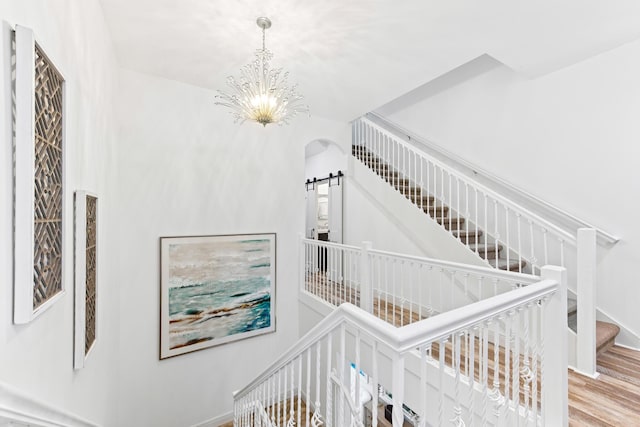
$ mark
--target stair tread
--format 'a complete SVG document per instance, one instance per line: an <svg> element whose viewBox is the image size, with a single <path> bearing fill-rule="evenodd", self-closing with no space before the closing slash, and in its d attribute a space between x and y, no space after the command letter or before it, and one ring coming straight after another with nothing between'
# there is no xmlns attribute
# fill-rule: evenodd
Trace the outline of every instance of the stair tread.
<svg viewBox="0 0 640 427"><path fill-rule="evenodd" d="M479 229L471 229L467 230L455 230L451 232L454 236L459 238L464 237L469 237L467 236L473 237L477 235L479 237L483 235L483 230Z"/></svg>
<svg viewBox="0 0 640 427"><path fill-rule="evenodd" d="M606 322L600 321L596 321L596 352L600 353L605 351L614 344L616 338L620 331L620 327L614 324Z"/></svg>
<svg viewBox="0 0 640 427"><path fill-rule="evenodd" d="M495 243L489 243L487 242L485 247L485 243L477 243L469 244L468 246L471 250L476 251L476 250L484 252L486 247L486 251L491 252L495 252L496 248L496 247ZM504 248L502 244L498 244L498 251L500 251Z"/></svg>
<svg viewBox="0 0 640 427"><path fill-rule="evenodd" d="M511 260L511 258L507 264L507 259L498 259L498 264L497 268L503 270L515 271L519 271L523 270L526 266L526 261ZM495 259L493 260L489 259L489 264L493 267L495 267Z"/></svg>

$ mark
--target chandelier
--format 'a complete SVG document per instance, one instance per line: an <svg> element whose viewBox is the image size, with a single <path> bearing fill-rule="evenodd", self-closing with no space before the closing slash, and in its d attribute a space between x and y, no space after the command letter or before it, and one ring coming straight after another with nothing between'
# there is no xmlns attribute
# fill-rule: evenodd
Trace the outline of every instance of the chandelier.
<svg viewBox="0 0 640 427"><path fill-rule="evenodd" d="M256 58L250 63L241 68L240 78L236 80L233 76L227 77L227 84L232 90L231 95L218 90L216 105L229 107L236 123L242 123L247 120L258 122L264 126L271 123L286 124L299 113L309 113L308 106L301 104L303 97L297 93L297 85L287 86L288 71L283 73L281 68L271 70L269 63L274 54L265 47L265 31L271 27L271 20L265 17L258 17L256 23L262 30L262 48L255 52Z"/></svg>

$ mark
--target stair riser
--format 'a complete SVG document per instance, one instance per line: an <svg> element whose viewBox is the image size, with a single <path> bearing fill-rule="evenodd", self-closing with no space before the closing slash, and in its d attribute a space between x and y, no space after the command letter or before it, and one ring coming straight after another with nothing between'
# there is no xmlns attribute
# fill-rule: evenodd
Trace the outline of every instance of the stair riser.
<svg viewBox="0 0 640 427"><path fill-rule="evenodd" d="M428 207L423 207L423 211L432 217L445 218L445 220L448 216L449 208L445 206L446 207L434 206L430 206L427 208Z"/></svg>
<svg viewBox="0 0 640 427"><path fill-rule="evenodd" d="M442 225L443 225L445 229L450 230L458 230L464 227L464 218L459 219L455 218L436 218L437 222Z"/></svg>
<svg viewBox="0 0 640 427"><path fill-rule="evenodd" d="M420 195L420 191L416 193L405 194L406 197L415 204L423 207L425 206L429 206L434 205L435 199L434 197L430 196L422 196Z"/></svg>
<svg viewBox="0 0 640 427"><path fill-rule="evenodd" d="M398 177L396 172L395 176L390 176L385 180L397 188L400 187L410 187L410 182L408 179L400 178ZM416 187L412 187L410 188L414 188Z"/></svg>
<svg viewBox="0 0 640 427"><path fill-rule="evenodd" d="M477 254L481 257L485 259L494 260L496 259L496 250L495 246L492 247L490 246L485 249L484 246L481 247L477 249ZM498 258L500 258L500 253L502 249L503 248L499 247L497 253L498 251ZM471 249L475 252L475 248L471 248Z"/></svg>

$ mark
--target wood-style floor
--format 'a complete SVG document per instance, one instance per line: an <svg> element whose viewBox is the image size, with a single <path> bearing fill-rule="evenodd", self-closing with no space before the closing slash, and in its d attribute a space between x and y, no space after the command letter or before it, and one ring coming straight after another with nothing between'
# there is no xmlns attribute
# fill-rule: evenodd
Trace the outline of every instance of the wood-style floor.
<svg viewBox="0 0 640 427"><path fill-rule="evenodd" d="M640 352L623 348L616 345L597 357L597 371L601 374L596 380L569 371L569 410L570 426L574 427L583 426L609 426L614 427L629 426L640 426Z"/></svg>

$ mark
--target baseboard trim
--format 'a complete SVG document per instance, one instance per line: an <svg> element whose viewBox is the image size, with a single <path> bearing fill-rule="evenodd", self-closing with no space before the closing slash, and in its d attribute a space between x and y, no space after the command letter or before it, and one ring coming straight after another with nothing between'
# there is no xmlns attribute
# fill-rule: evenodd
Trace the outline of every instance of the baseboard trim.
<svg viewBox="0 0 640 427"><path fill-rule="evenodd" d="M233 421L233 411L226 413L204 421L193 425L190 427L217 427L222 424L227 423Z"/></svg>
<svg viewBox="0 0 640 427"><path fill-rule="evenodd" d="M640 351L640 348L627 345L618 343L615 343L615 346L618 346L627 349L635 351Z"/></svg>
<svg viewBox="0 0 640 427"><path fill-rule="evenodd" d="M76 415L64 410L55 407L21 391L5 383L0 382L0 422L16 422L26 424L32 427L99 427L99 425L86 420Z"/></svg>

